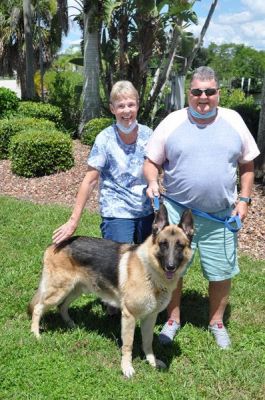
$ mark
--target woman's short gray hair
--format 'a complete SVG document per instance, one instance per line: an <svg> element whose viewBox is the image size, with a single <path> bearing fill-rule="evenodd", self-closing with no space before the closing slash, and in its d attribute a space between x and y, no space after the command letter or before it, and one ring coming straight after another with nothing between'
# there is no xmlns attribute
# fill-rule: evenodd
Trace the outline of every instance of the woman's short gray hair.
<svg viewBox="0 0 265 400"><path fill-rule="evenodd" d="M196 79L203 81L206 81L215 80L218 88L219 86L219 80L217 76L217 75L213 69L207 66L203 66L196 68L192 75L191 80L191 82Z"/></svg>
<svg viewBox="0 0 265 400"><path fill-rule="evenodd" d="M139 96L138 92L132 83L132 82L125 80L120 80L122 81L117 81L113 86L110 95L110 102L111 104L121 96L126 95L130 96L135 97L135 98L138 104L139 102Z"/></svg>

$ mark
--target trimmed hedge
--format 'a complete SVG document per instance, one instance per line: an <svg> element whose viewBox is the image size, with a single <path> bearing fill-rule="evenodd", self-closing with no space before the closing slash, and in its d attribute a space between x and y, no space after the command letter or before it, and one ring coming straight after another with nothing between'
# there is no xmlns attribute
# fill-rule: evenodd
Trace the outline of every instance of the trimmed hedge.
<svg viewBox="0 0 265 400"><path fill-rule="evenodd" d="M15 92L7 88L1 87L0 88L0 118L4 118L16 113L18 106L20 101Z"/></svg>
<svg viewBox="0 0 265 400"><path fill-rule="evenodd" d="M19 117L14 118L1 120L0 121L0 159L4 159L8 158L8 148L10 141L11 137L18 133L22 131L27 131L28 129L35 128L40 131L47 132L55 129L55 123L51 121L43 119L32 118L28 117L23 118Z"/></svg>
<svg viewBox="0 0 265 400"><path fill-rule="evenodd" d="M74 161L72 145L72 139L61 132L55 130L44 134L41 132L33 129L25 134L25 131L12 137L9 148L12 172L18 175L26 177L35 177L52 174L58 172L68 170L74 165Z"/></svg>
<svg viewBox="0 0 265 400"><path fill-rule="evenodd" d="M18 113L23 116L30 117L40 118L45 119L52 121L56 124L57 128L61 128L63 125L62 111L59 107L46 103L37 102L29 101L21 101L19 104L18 109Z"/></svg>
<svg viewBox="0 0 265 400"><path fill-rule="evenodd" d="M113 119L111 118L103 117L101 118L96 118L92 119L85 124L81 138L81 142L84 144L92 146L94 142L97 135L104 129L109 126L113 124Z"/></svg>

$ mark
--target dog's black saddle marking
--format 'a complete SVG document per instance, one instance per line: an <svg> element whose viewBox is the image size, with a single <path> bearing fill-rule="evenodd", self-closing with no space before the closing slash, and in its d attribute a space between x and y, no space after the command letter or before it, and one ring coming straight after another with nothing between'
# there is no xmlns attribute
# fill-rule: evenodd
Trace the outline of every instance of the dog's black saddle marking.
<svg viewBox="0 0 265 400"><path fill-rule="evenodd" d="M120 258L120 249L123 244L108 240L99 238L80 236L75 236L62 243L59 247L64 248L68 251L72 258L82 267L88 267L109 281L117 288L118 283L118 272L117 268Z"/></svg>

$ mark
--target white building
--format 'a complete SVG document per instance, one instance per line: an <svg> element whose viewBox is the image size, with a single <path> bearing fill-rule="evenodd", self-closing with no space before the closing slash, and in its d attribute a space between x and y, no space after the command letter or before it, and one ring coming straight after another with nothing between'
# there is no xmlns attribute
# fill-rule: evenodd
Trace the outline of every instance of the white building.
<svg viewBox="0 0 265 400"><path fill-rule="evenodd" d="M10 89L15 92L18 97L21 98L21 91L20 87L15 79L0 79L0 87L4 87Z"/></svg>

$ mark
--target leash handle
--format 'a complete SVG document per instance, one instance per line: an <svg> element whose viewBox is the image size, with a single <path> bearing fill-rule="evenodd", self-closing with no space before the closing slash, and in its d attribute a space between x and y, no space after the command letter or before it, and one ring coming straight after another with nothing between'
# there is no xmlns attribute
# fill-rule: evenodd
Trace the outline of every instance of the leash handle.
<svg viewBox="0 0 265 400"><path fill-rule="evenodd" d="M225 225L231 232L235 232L239 231L240 228L241 230L242 225L240 216L239 215L235 215L228 218L227 217L225 221Z"/></svg>
<svg viewBox="0 0 265 400"><path fill-rule="evenodd" d="M153 207L155 212L159 211L160 207L159 197L158 196L154 196L153 203Z"/></svg>

